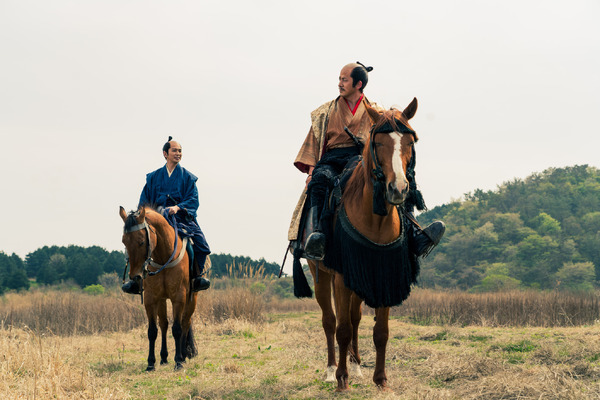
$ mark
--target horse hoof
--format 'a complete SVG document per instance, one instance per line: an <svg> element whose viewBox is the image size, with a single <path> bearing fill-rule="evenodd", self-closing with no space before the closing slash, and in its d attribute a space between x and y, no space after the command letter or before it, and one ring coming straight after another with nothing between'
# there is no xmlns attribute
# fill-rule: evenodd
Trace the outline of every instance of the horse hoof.
<svg viewBox="0 0 600 400"><path fill-rule="evenodd" d="M146 369L146 372L154 371L155 369L154 365L148 365Z"/></svg>
<svg viewBox="0 0 600 400"><path fill-rule="evenodd" d="M174 368L175 371L183 369L183 364L178 362L178 364L177 362Z"/></svg>
<svg viewBox="0 0 600 400"><path fill-rule="evenodd" d="M363 376L360 366L358 363L350 362L349 365L349 374L356 377L362 378Z"/></svg>
<svg viewBox="0 0 600 400"><path fill-rule="evenodd" d="M168 364L168 361L166 360L161 360L160 363L160 365L163 365Z"/></svg>
<svg viewBox="0 0 600 400"><path fill-rule="evenodd" d="M377 389L382 392L391 393L393 393L393 391L385 384L382 385L378 384L377 385Z"/></svg>
<svg viewBox="0 0 600 400"><path fill-rule="evenodd" d="M337 380L338 384L338 388L337 386L336 392L345 392L349 390L349 384L348 377L344 378L346 379L342 378Z"/></svg>
<svg viewBox="0 0 600 400"><path fill-rule="evenodd" d="M335 371L336 373L336 366L328 366L327 368L326 375L327 373L326 377L325 382L336 382Z"/></svg>

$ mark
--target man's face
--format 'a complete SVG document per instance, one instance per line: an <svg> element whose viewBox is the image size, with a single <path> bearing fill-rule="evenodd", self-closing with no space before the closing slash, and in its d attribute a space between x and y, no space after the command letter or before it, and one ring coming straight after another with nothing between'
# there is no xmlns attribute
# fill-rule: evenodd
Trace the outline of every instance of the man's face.
<svg viewBox="0 0 600 400"><path fill-rule="evenodd" d="M340 73L338 86L340 94L343 98L348 98L357 93L362 85L362 82L359 81L355 87L352 86L353 80L352 82L351 73L354 67L350 66L345 66Z"/></svg>
<svg viewBox="0 0 600 400"><path fill-rule="evenodd" d="M162 152L165 157L167 161L172 163L177 164L181 161L182 153L182 149L179 143L175 142L176 141L171 141L171 145L168 151L168 153L166 152Z"/></svg>

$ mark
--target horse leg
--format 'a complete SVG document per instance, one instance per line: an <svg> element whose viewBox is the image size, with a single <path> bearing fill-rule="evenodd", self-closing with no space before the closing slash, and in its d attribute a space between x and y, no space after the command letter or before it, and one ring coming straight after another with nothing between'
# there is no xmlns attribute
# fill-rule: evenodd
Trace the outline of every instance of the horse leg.
<svg viewBox="0 0 600 400"><path fill-rule="evenodd" d="M388 323L389 315L389 307L376 308L376 322L373 329L373 340L376 350L376 363L373 378L374 383L379 387L385 389L387 385L387 377L385 371L385 364L386 348L389 336L389 327Z"/></svg>
<svg viewBox="0 0 600 400"><path fill-rule="evenodd" d="M155 344L158 333L158 330L156 322L156 308L153 304L149 302L147 297L145 307L148 320L149 324L147 333L149 342L149 351L147 360L148 364L146 370L147 371L153 371L155 368L155 363L156 359L155 354Z"/></svg>
<svg viewBox="0 0 600 400"><path fill-rule="evenodd" d="M166 300L162 300L159 305L158 310L158 314L159 324L161 332L161 349L160 354L161 358L160 365L168 364L167 334L168 324Z"/></svg>
<svg viewBox="0 0 600 400"><path fill-rule="evenodd" d="M337 322L336 337L339 349L339 363L336 372L336 376L338 384L337 391L343 391L348 390L349 386L348 374L347 357L352 338L352 324L350 316L350 304L352 292L344 285L343 278L341 274L336 273L334 277L334 287Z"/></svg>
<svg viewBox="0 0 600 400"><path fill-rule="evenodd" d="M197 356L198 352L196 347L195 342L192 326L190 325L187 335L186 340L185 351L187 359L188 358L192 358L196 356Z"/></svg>
<svg viewBox="0 0 600 400"><path fill-rule="evenodd" d="M352 342L350 352L350 373L359 377L363 377L360 367L361 361L359 353L358 340L358 332L359 326L362 316L362 300L355 294L351 295L350 315L352 326Z"/></svg>
<svg viewBox="0 0 600 400"><path fill-rule="evenodd" d="M182 358L194 358L197 354L192 327L192 316L194 312L196 307L197 297L197 293L193 292L191 300L186 303L185 309L182 320Z"/></svg>
<svg viewBox="0 0 600 400"><path fill-rule="evenodd" d="M335 340L336 318L333 310L331 293L332 275L328 272L321 270L318 271L318 283L316 278L316 274L318 266L314 261L308 262L315 285L315 297L322 311L322 325L326 338L328 360L327 361L326 382L335 382L335 368L337 365L335 351Z"/></svg>
<svg viewBox="0 0 600 400"><path fill-rule="evenodd" d="M172 333L175 343L175 371L183 368L184 359L182 355L182 346L183 338L182 319L183 307L184 303L171 300L173 309L173 320Z"/></svg>

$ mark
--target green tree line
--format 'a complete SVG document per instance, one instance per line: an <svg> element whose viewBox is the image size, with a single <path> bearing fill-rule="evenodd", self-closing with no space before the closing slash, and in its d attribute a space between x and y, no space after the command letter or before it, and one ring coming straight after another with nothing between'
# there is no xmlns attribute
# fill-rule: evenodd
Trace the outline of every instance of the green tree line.
<svg viewBox="0 0 600 400"><path fill-rule="evenodd" d="M516 179L502 184L492 191L476 190L463 198L431 209L417 217L423 226L439 218L447 224L447 231L442 241L421 264L420 284L425 287L438 288L457 288L465 290L480 291L520 288L591 290L600 283L600 171L595 167L581 165L562 168L551 168L523 179ZM97 246L88 247L72 246L64 247L46 246L28 254L23 261L16 254L8 255L0 252L0 292L10 289L20 290L29 288L31 278L42 284L52 284L70 279L82 287L98 283L98 277L105 273L123 274L125 254L118 251L109 252ZM228 276L228 265L246 265L256 269L263 265L265 274L278 274L279 264L228 254L211 254L211 277Z"/></svg>
<svg viewBox="0 0 600 400"><path fill-rule="evenodd" d="M125 266L126 253L119 251L108 251L98 246L84 247L72 245L68 246L45 246L27 254L24 261L16 254L9 255L0 251L0 294L7 290L28 290L30 286L30 279L34 279L38 284L49 285L67 281L71 281L82 287L98 284L98 279L101 275L109 273L116 273L121 277ZM211 254L211 276L216 277L228 276L228 265L237 265L242 264L255 269L263 266L265 275L278 273L280 266L274 263L268 263L263 258L256 260L242 256L233 256L229 254Z"/></svg>
<svg viewBox="0 0 600 400"><path fill-rule="evenodd" d="M550 289L592 290L600 280L600 171L596 168L586 165L561 168L551 168L523 179L515 179L499 186L493 191L476 190L465 195L463 199L431 209L417 217L423 226L437 219L443 220L447 227L445 236L431 255L423 260L420 282L426 287L456 288L475 291L488 291L521 287Z"/></svg>

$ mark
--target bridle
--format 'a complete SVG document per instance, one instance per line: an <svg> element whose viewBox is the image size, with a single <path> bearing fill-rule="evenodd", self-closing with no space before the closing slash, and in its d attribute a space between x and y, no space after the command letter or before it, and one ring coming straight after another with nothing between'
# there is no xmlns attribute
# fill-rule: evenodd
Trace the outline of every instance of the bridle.
<svg viewBox="0 0 600 400"><path fill-rule="evenodd" d="M405 134L412 134L416 140L416 132L398 121L394 119L394 125L389 120L375 130L375 125L371 128L369 149L374 166L372 173L371 180L373 184L373 213L378 215L385 216L388 214L385 204L385 186L386 178L379 161L377 153L375 150L374 139L376 134L383 133L399 132ZM412 154L407 167L406 177L409 182L409 190L413 189L416 190L416 183L412 184L414 181L414 169L416 162L416 153L413 146Z"/></svg>
<svg viewBox="0 0 600 400"><path fill-rule="evenodd" d="M135 232L141 230L145 230L147 256L142 267L143 274L142 279L144 279L148 276L153 276L161 272L166 268L171 268L180 263L184 256L186 251L188 239L186 236L182 242L182 247L178 256L175 260L174 257L177 249L178 239L176 217L167 215L168 211L163 210L163 215L174 229L175 233L175 239L173 251L166 263L162 265L155 262L152 258L152 253L156 247L152 245L150 234L151 226L147 223L146 219L141 223L124 229L124 234ZM125 276L129 262L129 257L127 257L125 269L123 275L123 281L125 281ZM148 266L159 269L155 271L148 270Z"/></svg>

